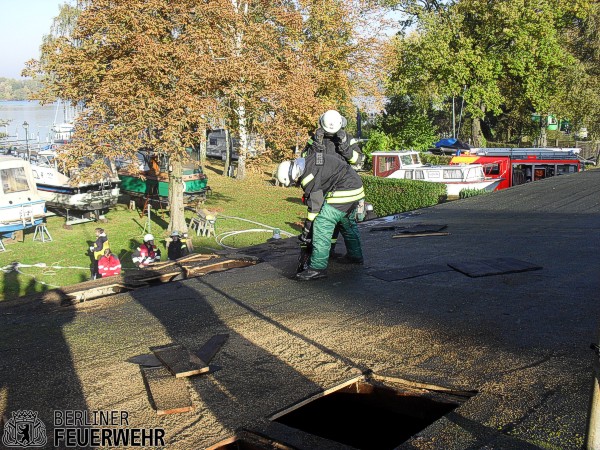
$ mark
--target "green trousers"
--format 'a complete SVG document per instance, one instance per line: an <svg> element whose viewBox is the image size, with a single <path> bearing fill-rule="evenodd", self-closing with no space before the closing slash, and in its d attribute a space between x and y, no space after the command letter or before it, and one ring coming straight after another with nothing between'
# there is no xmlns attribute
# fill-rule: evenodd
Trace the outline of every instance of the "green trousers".
<svg viewBox="0 0 600 450"><path fill-rule="evenodd" d="M320 212L315 219L312 230L312 252L309 265L312 269L322 270L327 268L332 235L337 224L340 224L340 230L345 242L347 253L351 258L362 259L362 252L359 233L355 217L355 209L349 213L343 212L325 203Z"/></svg>

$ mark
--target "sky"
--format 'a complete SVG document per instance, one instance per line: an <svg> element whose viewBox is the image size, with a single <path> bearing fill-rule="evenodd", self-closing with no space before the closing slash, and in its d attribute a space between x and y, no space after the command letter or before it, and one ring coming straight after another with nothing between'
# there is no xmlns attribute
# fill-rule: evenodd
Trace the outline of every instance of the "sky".
<svg viewBox="0 0 600 450"><path fill-rule="evenodd" d="M22 79L21 72L25 66L25 62L31 59L39 59L39 48L42 42L42 37L50 32L53 19L58 15L60 5L73 2L69 0L0 0L0 77Z"/></svg>
<svg viewBox="0 0 600 450"><path fill-rule="evenodd" d="M22 79L21 72L25 66L25 62L30 59L39 59L39 48L42 42L43 35L48 34L54 17L58 15L60 5L68 0L0 0L0 77Z"/></svg>

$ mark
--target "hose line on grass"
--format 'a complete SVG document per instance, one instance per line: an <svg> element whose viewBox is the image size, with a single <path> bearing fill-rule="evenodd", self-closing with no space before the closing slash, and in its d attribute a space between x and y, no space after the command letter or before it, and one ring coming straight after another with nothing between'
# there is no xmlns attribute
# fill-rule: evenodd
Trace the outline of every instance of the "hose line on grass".
<svg viewBox="0 0 600 450"><path fill-rule="evenodd" d="M35 276L25 273L19 269L22 267L46 267L46 263L39 263L35 265L23 265L17 262L10 265L4 267L0 269L2 272L6 273L15 272L21 275L29 277L33 279L37 283L47 286L51 288L59 288L60 286L54 285L38 280Z"/></svg>
<svg viewBox="0 0 600 450"><path fill-rule="evenodd" d="M263 232L272 233L278 228L263 224L262 223L243 218L232 216L220 215L219 218L240 220L246 222L261 226L262 228L256 228L244 230L240 230L224 232L219 234L215 236L215 240L217 244L225 248L230 249L236 249L236 247L232 247L224 244L223 241L228 238L239 234L252 232L255 233ZM279 229L281 234L287 237L291 237L295 235L293 234Z"/></svg>
<svg viewBox="0 0 600 450"><path fill-rule="evenodd" d="M35 267L39 268L56 269L76 269L89 270L89 267L69 266L52 265L48 265L42 262L34 264L24 264L17 262L11 264L0 269L1 270L6 273L13 271L18 271L17 268L28 268Z"/></svg>

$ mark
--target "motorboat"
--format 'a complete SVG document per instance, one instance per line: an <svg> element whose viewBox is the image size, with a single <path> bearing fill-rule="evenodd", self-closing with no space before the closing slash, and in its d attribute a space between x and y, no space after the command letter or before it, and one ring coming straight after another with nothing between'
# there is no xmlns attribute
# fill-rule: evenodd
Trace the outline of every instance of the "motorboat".
<svg viewBox="0 0 600 450"><path fill-rule="evenodd" d="M51 139L52 143L57 144L65 144L70 142L72 138L74 131L74 122L65 122L60 124L55 124L51 129Z"/></svg>
<svg viewBox="0 0 600 450"><path fill-rule="evenodd" d="M49 207L67 210L87 212L92 212L98 215L102 214L117 203L120 191L120 179L115 175L100 175L90 181L74 183L59 162L55 151L51 149L37 151L36 157L31 159L33 177L40 195L46 202Z"/></svg>
<svg viewBox="0 0 600 450"><path fill-rule="evenodd" d="M30 163L22 159L9 156L0 156L0 236L10 236L15 232L33 227L42 223L46 212L45 201L39 194L34 180Z"/></svg>
<svg viewBox="0 0 600 450"><path fill-rule="evenodd" d="M480 164L448 165L426 165L422 163L419 152L411 150L405 151L373 152L372 157L373 175L381 177L416 180L440 183L446 184L448 197L458 197L461 191L466 189L483 190L490 192L496 189L502 179L487 177L484 172L484 167Z"/></svg>

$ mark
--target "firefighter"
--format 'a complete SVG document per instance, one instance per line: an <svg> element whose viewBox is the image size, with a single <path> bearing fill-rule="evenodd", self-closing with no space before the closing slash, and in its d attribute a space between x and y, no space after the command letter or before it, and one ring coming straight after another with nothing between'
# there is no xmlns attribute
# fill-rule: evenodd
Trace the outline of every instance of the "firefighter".
<svg viewBox="0 0 600 450"><path fill-rule="evenodd" d="M140 268L144 268L153 263L160 261L161 255L160 249L154 244L154 238L152 234L146 234L144 237L144 242L136 250L132 255L132 259L135 264Z"/></svg>
<svg viewBox="0 0 600 450"><path fill-rule="evenodd" d="M180 258L185 255L187 248L186 240L181 238L180 232L174 230L170 235L171 240L168 246L167 250L168 256L168 260L176 260Z"/></svg>
<svg viewBox="0 0 600 450"><path fill-rule="evenodd" d="M353 165L362 163L364 156L361 152L355 139L344 130L347 121L337 110L329 110L320 116L319 123L319 127L309 139L301 156L305 157L314 152L320 152L329 154L338 155L350 164Z"/></svg>
<svg viewBox="0 0 600 450"><path fill-rule="evenodd" d="M99 259L98 264L98 272L102 279L103 278L118 275L121 273L121 264L119 259L111 251L109 247L105 251L103 256Z"/></svg>
<svg viewBox="0 0 600 450"><path fill-rule="evenodd" d="M309 140L301 156L305 157L312 153L319 152L330 154L337 155L349 164L354 165L362 165L364 157L356 141L343 129L347 126L347 121L337 110L329 110L320 116L319 121L319 127ZM336 258L340 255L334 252L340 230L338 225L332 235L331 242L330 257Z"/></svg>
<svg viewBox="0 0 600 450"><path fill-rule="evenodd" d="M110 248L109 241L104 229L100 228L95 228L96 240L94 245L89 247L89 249L92 254L92 264L91 275L92 279L98 278L98 260L103 256L105 251Z"/></svg>
<svg viewBox="0 0 600 450"><path fill-rule="evenodd" d="M312 251L307 270L299 272L295 277L300 280L311 280L325 277L331 244L331 237L338 223L346 244L347 254L339 261L344 263L363 264L363 257L359 233L356 221L356 208L365 195L361 178L349 165L337 156L317 152L309 154L306 158L299 158L293 161L284 161L277 167L277 180L286 187L299 182L303 189L308 212L299 240L304 243L312 242Z"/></svg>

